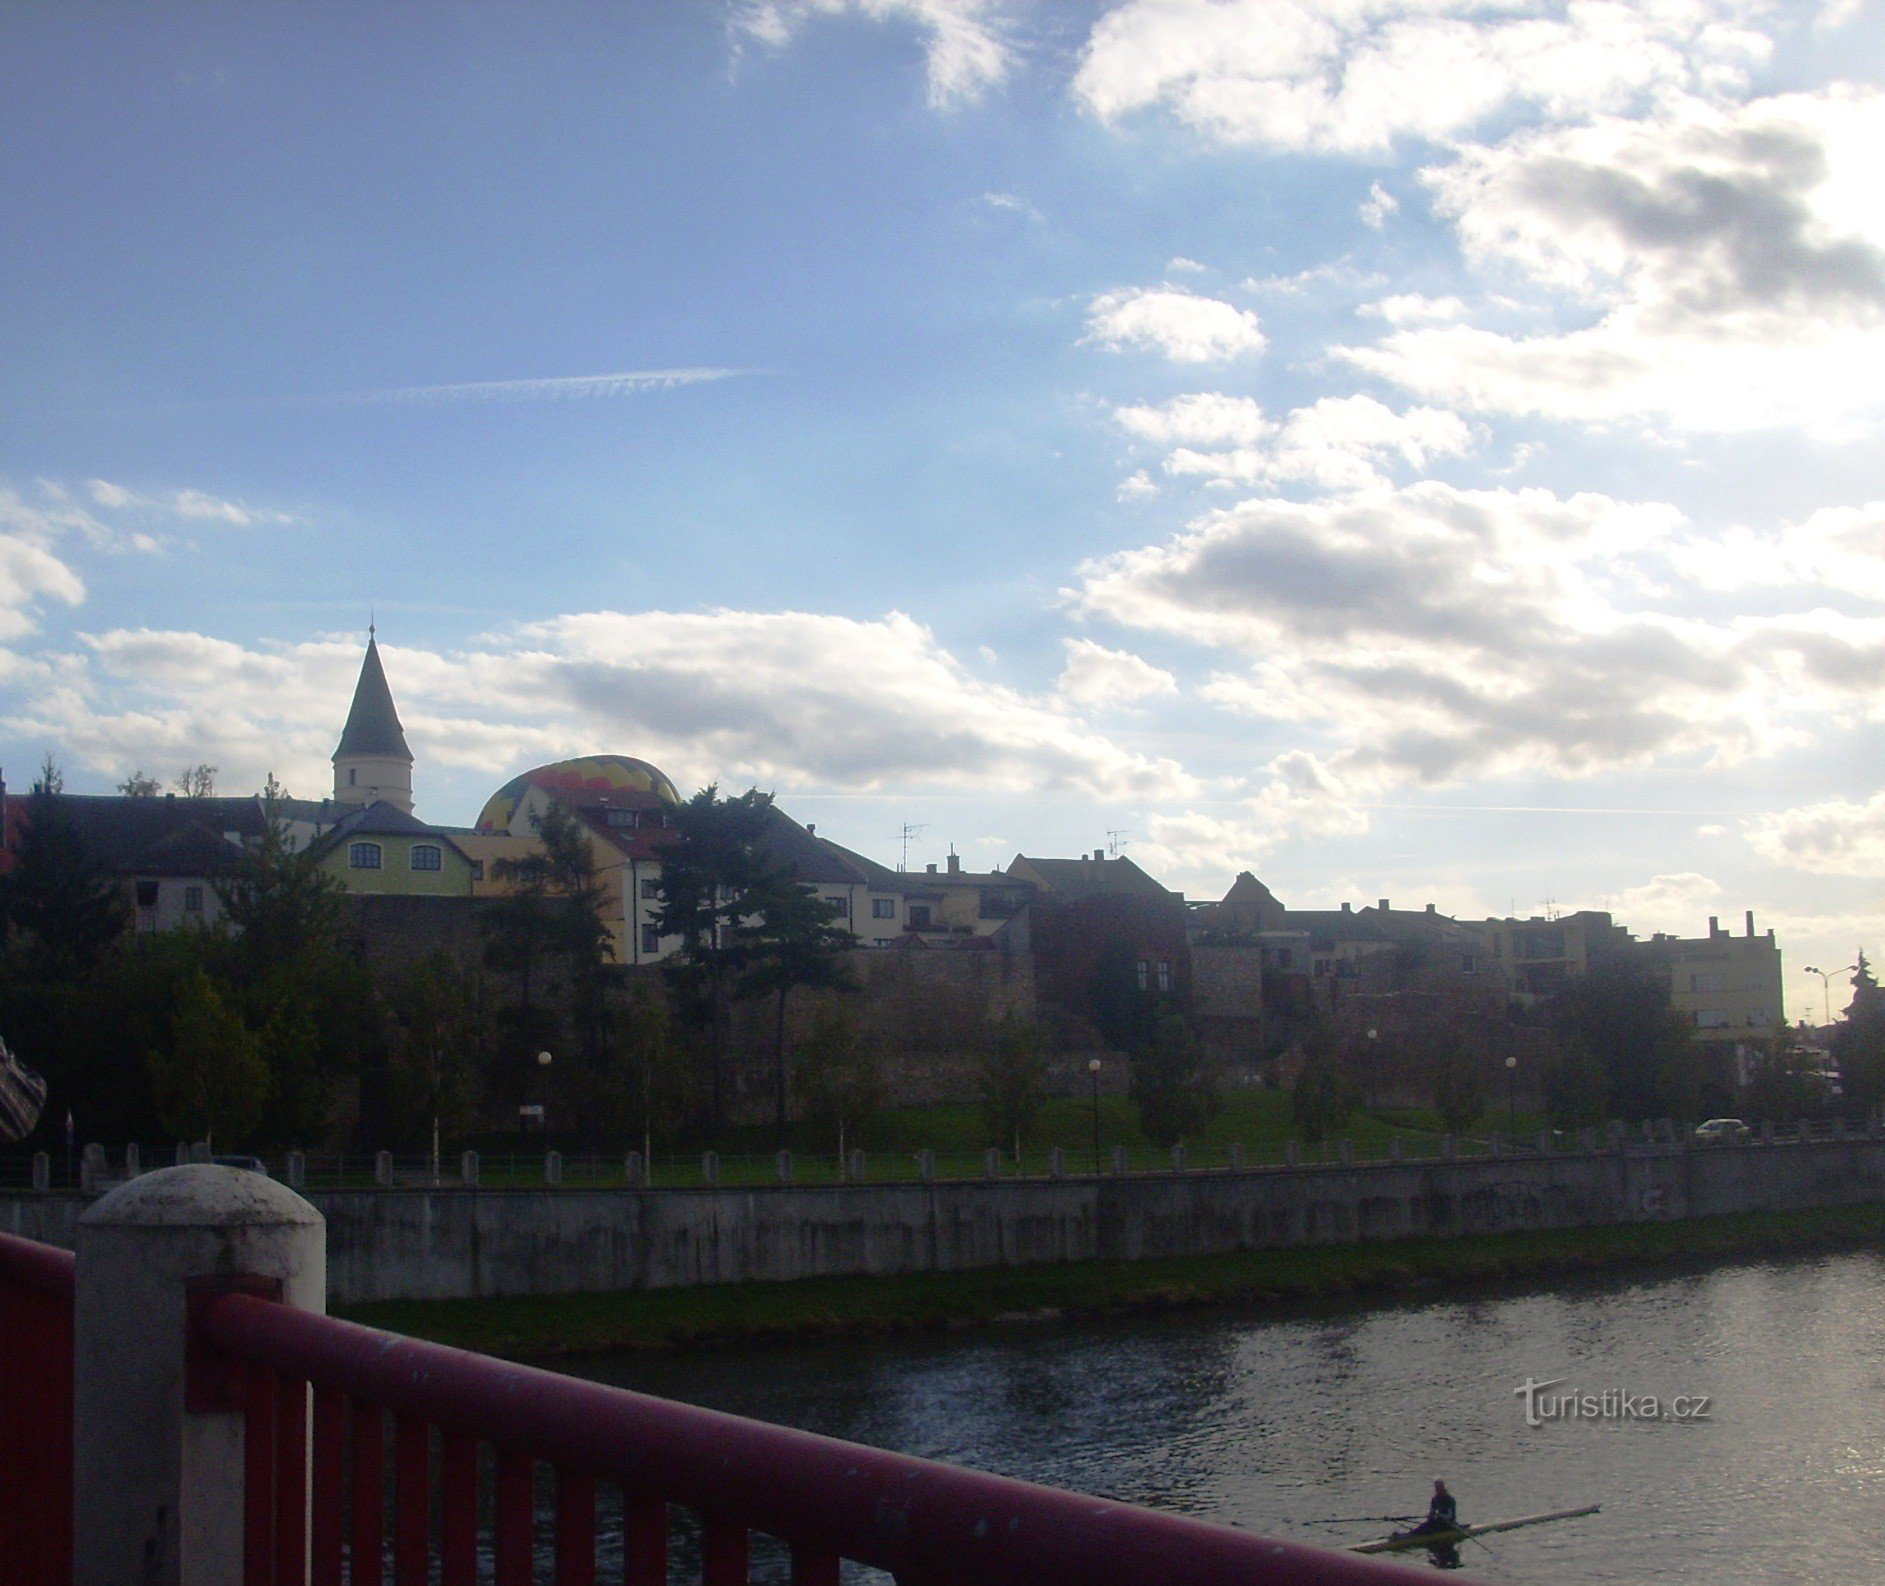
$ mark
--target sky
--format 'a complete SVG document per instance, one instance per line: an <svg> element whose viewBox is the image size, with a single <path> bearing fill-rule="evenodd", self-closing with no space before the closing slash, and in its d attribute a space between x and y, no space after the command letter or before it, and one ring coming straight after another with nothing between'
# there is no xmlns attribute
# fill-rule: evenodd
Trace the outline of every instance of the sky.
<svg viewBox="0 0 1885 1586"><path fill-rule="evenodd" d="M1821 981L1885 934L1885 4L1872 0L689 0L689 4L85 5L0 6L0 768L23 791L49 752L76 793L212 763L220 790L321 794L371 621L413 750L419 814L462 825L517 771L578 753L634 754L692 788L760 786L820 831L892 865L1117 850L1189 897L1216 897L1246 868L1296 908L1390 900L1468 918L1604 907L1637 933L1773 926L1786 957L1789 1014L1820 1016Z"/></svg>

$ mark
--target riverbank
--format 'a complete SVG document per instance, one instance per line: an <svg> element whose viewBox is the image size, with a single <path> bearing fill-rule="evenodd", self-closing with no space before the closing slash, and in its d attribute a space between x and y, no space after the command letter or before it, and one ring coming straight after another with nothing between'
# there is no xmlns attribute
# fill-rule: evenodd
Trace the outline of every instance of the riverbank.
<svg viewBox="0 0 1885 1586"><path fill-rule="evenodd" d="M850 1333L954 1329L1028 1319L1101 1316L1210 1305L1256 1306L1410 1291L1437 1292L1484 1282L1635 1269L1666 1270L1733 1256L1774 1256L1885 1245L1885 1203L1865 1206L1455 1238L1420 1238L1135 1261L1101 1261L885 1277L847 1277L544 1297L379 1302L337 1308L337 1314L368 1325L509 1358L544 1359L569 1354L832 1337Z"/></svg>

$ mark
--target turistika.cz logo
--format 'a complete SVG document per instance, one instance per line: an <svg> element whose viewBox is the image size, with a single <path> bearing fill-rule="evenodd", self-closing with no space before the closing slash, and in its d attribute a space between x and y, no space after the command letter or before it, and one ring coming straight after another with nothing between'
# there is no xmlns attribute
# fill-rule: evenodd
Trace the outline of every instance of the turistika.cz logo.
<svg viewBox="0 0 1885 1586"><path fill-rule="evenodd" d="M1524 1423L1533 1428L1556 1422L1599 1421L1698 1422L1712 1419L1712 1395L1678 1395L1671 1397L1613 1389L1594 1391L1573 1389L1552 1393L1568 1379L1527 1380L1512 1392L1524 1401Z"/></svg>

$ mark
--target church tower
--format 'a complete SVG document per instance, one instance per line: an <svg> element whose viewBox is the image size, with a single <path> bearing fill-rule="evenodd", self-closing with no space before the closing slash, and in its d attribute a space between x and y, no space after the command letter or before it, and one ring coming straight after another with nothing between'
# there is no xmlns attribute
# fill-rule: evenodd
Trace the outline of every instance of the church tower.
<svg viewBox="0 0 1885 1586"><path fill-rule="evenodd" d="M380 800L410 815L412 808L412 755L408 747L377 648L375 628L369 627L369 641L345 726L332 758L335 774L333 799L337 804L363 806Z"/></svg>

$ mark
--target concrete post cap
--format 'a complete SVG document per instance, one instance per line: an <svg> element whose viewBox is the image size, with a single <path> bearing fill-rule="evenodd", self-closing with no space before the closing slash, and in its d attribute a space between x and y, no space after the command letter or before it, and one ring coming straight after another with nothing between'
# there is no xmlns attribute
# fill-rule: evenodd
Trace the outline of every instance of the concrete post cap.
<svg viewBox="0 0 1885 1586"><path fill-rule="evenodd" d="M79 1218L80 1226L147 1226L202 1227L317 1225L324 1221L319 1211L294 1191L259 1172L221 1165L194 1164L160 1169L124 1183L103 1196Z"/></svg>

